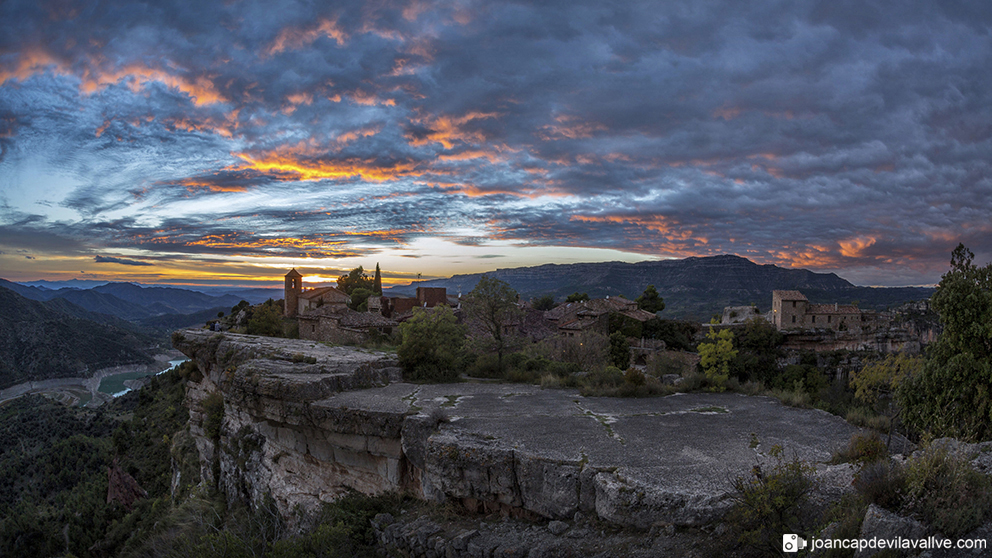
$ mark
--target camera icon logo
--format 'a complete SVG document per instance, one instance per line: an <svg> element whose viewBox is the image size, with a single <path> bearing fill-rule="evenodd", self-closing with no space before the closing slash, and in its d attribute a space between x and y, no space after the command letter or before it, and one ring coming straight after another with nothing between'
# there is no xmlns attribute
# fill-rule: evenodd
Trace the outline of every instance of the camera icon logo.
<svg viewBox="0 0 992 558"><path fill-rule="evenodd" d="M807 546L807 541L795 534L784 534L783 539L782 548L783 552L791 553L795 553L806 548Z"/></svg>

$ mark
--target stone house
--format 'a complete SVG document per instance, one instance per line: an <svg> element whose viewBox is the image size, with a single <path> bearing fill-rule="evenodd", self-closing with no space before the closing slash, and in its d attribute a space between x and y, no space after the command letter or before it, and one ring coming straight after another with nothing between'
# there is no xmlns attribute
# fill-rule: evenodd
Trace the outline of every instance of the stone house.
<svg viewBox="0 0 992 558"><path fill-rule="evenodd" d="M328 306L339 309L346 308L351 301L348 295L334 287L328 286L305 290L303 286L302 275L294 269L286 274L284 284L284 317L294 317L324 306Z"/></svg>
<svg viewBox="0 0 992 558"><path fill-rule="evenodd" d="M299 325L299 336L304 339L337 343L361 343L374 334L389 334L397 323L376 312L357 312L348 307L351 301L347 294L333 286L327 286L304 290L301 276L294 268L285 277L284 300L284 316L297 318ZM370 307L381 300L381 297L370 297Z"/></svg>
<svg viewBox="0 0 992 558"><path fill-rule="evenodd" d="M608 297L604 299L594 299L580 302L566 303L545 312L544 317L556 326L558 332L566 336L573 336L583 331L595 331L606 335L609 331L609 318L611 313L618 313L643 323L648 320L654 318L655 314L639 309L636 302L622 297Z"/></svg>
<svg viewBox="0 0 992 558"><path fill-rule="evenodd" d="M300 338L333 343L361 343L376 334L389 335L398 324L394 321L372 312L358 312L346 307L342 309L327 305L298 316Z"/></svg>
<svg viewBox="0 0 992 558"><path fill-rule="evenodd" d="M327 307L337 310L341 310L346 309L351 302L350 296L335 287L321 287L303 291L298 297L299 302L298 310L298 314L301 315L317 309Z"/></svg>
<svg viewBox="0 0 992 558"><path fill-rule="evenodd" d="M853 305L827 304L811 304L803 294L798 291L790 290L774 290L772 300L772 321L778 330L799 329L827 329L839 331L858 331L870 327L873 322L873 313L863 311Z"/></svg>

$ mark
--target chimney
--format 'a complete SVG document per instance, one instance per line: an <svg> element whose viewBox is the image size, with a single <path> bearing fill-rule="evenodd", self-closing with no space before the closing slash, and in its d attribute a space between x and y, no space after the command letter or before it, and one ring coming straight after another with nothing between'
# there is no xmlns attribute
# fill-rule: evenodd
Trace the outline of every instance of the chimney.
<svg viewBox="0 0 992 558"><path fill-rule="evenodd" d="M839 311L838 310L839 303L835 302L835 312Z"/></svg>

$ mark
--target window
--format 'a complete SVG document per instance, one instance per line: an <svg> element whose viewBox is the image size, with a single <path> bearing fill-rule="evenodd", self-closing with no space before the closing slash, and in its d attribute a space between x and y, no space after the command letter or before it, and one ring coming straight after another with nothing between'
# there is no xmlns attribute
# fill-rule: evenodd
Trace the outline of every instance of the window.
<svg viewBox="0 0 992 558"><path fill-rule="evenodd" d="M828 316L828 323L831 323L832 319L832 316Z"/></svg>
<svg viewBox="0 0 992 558"><path fill-rule="evenodd" d="M814 316L816 315L812 316L812 323L816 323L816 316Z"/></svg>
<svg viewBox="0 0 992 558"><path fill-rule="evenodd" d="M797 303L796 301L792 301L792 307L796 309Z"/></svg>
<svg viewBox="0 0 992 558"><path fill-rule="evenodd" d="M796 316L793 315L792 318L792 323L796 323Z"/></svg>

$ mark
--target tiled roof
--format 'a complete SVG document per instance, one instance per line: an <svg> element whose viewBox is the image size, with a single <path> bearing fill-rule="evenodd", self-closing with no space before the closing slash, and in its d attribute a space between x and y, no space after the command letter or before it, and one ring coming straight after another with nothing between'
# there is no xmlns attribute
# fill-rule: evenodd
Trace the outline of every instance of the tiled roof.
<svg viewBox="0 0 992 558"><path fill-rule="evenodd" d="M349 309L344 314L338 325L345 327L365 328L370 327L389 327L398 326L397 322L384 317L379 314L370 312L357 312Z"/></svg>
<svg viewBox="0 0 992 558"><path fill-rule="evenodd" d="M633 312L637 311L636 302L620 297L613 297L608 299L593 299L581 302L565 303L545 313L545 318L551 320L559 320L571 315L590 316L596 316L611 312Z"/></svg>
<svg viewBox="0 0 992 558"><path fill-rule="evenodd" d="M773 290L773 296L778 296L782 300L787 300L808 301L807 297L798 291L792 290Z"/></svg>
<svg viewBox="0 0 992 558"><path fill-rule="evenodd" d="M634 319L638 321L643 322L652 319L656 317L656 315L650 312L638 308L634 308L636 309L623 311L622 310L621 314Z"/></svg>
<svg viewBox="0 0 992 558"><path fill-rule="evenodd" d="M346 302L350 301L350 297L345 293L334 287L321 287L302 292L298 297L305 299L323 298L334 299L339 299Z"/></svg>

